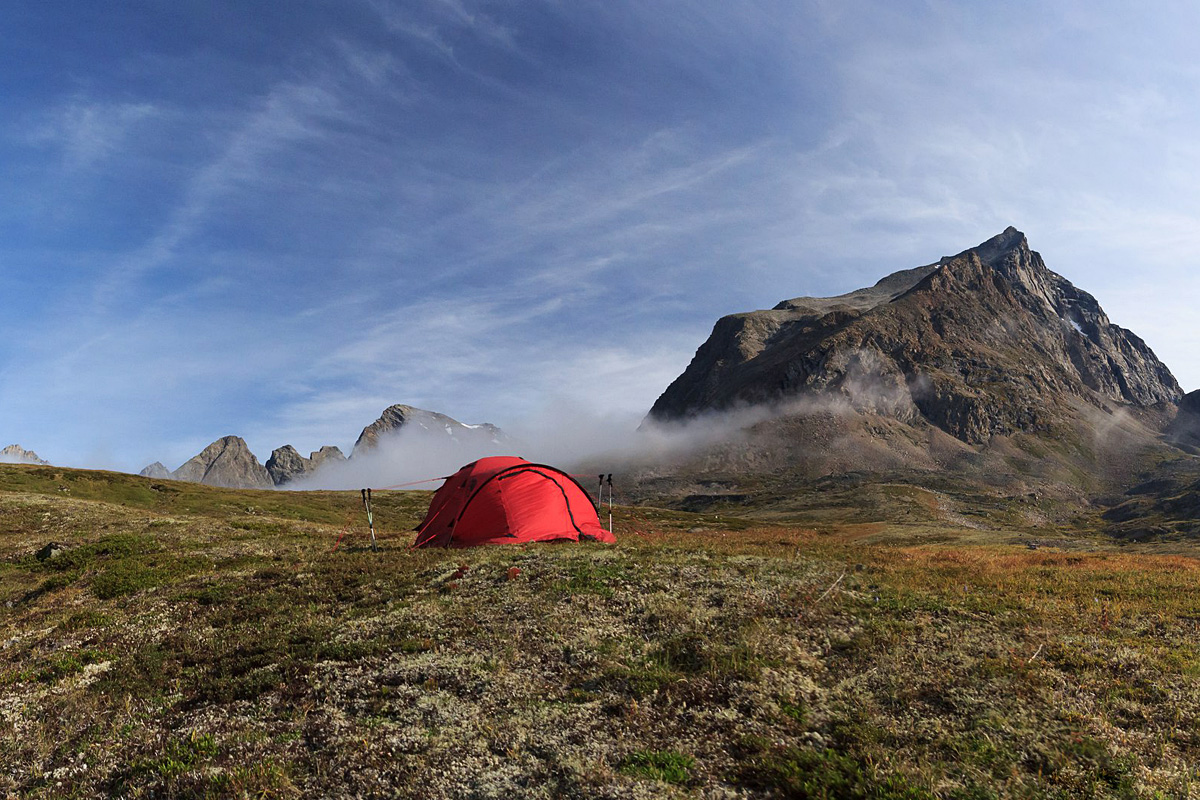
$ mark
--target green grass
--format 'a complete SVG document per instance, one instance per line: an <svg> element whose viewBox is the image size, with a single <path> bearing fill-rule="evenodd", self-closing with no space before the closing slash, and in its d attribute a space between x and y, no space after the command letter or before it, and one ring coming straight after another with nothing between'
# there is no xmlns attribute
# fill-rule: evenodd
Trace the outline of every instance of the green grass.
<svg viewBox="0 0 1200 800"><path fill-rule="evenodd" d="M933 792L912 784L901 776L881 776L876 768L849 755L829 749L818 750L790 747L774 748L761 740L741 743L748 750L736 779L742 783L772 791L781 796L800 800L933 800Z"/></svg>
<svg viewBox="0 0 1200 800"><path fill-rule="evenodd" d="M141 760L135 763L131 771L133 775L148 775L169 781L193 769L204 762L212 759L217 753L217 746L213 736L194 734L182 739L171 739L166 742L159 755L153 758Z"/></svg>
<svg viewBox="0 0 1200 800"><path fill-rule="evenodd" d="M687 755L674 751L647 751L634 751L622 760L619 770L623 774L675 784L682 784L686 783L695 764L695 759Z"/></svg>
<svg viewBox="0 0 1200 800"><path fill-rule="evenodd" d="M83 650L54 655L47 660L36 675L37 680L47 683L52 683L66 677L81 673L89 665L103 661L104 653L92 650Z"/></svg>
<svg viewBox="0 0 1200 800"><path fill-rule="evenodd" d="M283 521L308 521L334 525L343 524L348 516L360 512L359 497L355 492L284 492L269 490L230 490L171 480L151 480L132 475L95 470L74 470L55 467L0 465L0 492L41 495L49 497L102 502L133 509L193 517L197 516L227 520L239 530L267 533L286 532ZM373 500L375 511L382 524L400 518L409 519L426 509L430 492L377 492Z"/></svg>

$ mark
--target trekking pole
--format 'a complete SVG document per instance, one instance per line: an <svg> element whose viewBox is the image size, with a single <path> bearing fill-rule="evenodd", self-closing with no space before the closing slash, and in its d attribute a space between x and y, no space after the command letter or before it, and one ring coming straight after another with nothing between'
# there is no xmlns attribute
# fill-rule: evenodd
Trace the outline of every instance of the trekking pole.
<svg viewBox="0 0 1200 800"><path fill-rule="evenodd" d="M598 476L598 493L596 505L598 517L602 510L604 494L604 475L602 474Z"/></svg>
<svg viewBox="0 0 1200 800"><path fill-rule="evenodd" d="M607 475L607 482L609 493L609 532L613 533L613 492L612 475L611 473Z"/></svg>
<svg viewBox="0 0 1200 800"><path fill-rule="evenodd" d="M371 490L368 488L361 490L363 504L366 511L371 537L372 549L373 553L378 551L376 538L373 523L373 515L371 503Z"/></svg>

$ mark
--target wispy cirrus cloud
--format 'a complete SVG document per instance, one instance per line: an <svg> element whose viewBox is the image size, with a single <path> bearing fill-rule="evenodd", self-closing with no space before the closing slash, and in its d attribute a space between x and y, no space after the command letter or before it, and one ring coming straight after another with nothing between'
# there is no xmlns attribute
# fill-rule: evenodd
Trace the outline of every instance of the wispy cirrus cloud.
<svg viewBox="0 0 1200 800"><path fill-rule="evenodd" d="M77 96L61 106L37 115L26 123L26 135L32 143L57 147L61 152L63 166L69 170L86 169L116 154L141 123L154 117L160 112L152 103L144 103L92 101Z"/></svg>
<svg viewBox="0 0 1200 800"><path fill-rule="evenodd" d="M262 191L263 186L286 185L286 177L268 172L268 158L278 149L321 138L323 124L337 117L339 112L336 97L322 86L303 83L284 83L271 88L261 100L234 124L214 158L196 168L183 185L180 198L159 230L138 250L117 261L104 281L98 285L94 300L100 307L110 302L148 272L171 262L180 249L203 225L206 218L225 197L240 190Z"/></svg>

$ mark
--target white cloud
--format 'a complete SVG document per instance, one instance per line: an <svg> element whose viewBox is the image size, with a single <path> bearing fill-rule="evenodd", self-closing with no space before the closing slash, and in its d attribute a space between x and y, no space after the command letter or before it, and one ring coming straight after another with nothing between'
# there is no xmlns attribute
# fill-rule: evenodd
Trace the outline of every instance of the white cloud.
<svg viewBox="0 0 1200 800"><path fill-rule="evenodd" d="M160 112L150 103L118 103L91 101L81 98L75 98L68 103L45 114L41 120L33 123L28 135L34 143L57 145L61 148L64 166L70 170L87 169L114 155L140 123L155 117Z"/></svg>
<svg viewBox="0 0 1200 800"><path fill-rule="evenodd" d="M367 4L376 12L390 30L420 42L436 51L460 69L465 69L456 57L455 50L449 39L464 31L475 39L485 41L512 53L519 54L513 29L498 22L486 14L470 8L459 0L425 0L415 3L394 3L387 0L367 0Z"/></svg>

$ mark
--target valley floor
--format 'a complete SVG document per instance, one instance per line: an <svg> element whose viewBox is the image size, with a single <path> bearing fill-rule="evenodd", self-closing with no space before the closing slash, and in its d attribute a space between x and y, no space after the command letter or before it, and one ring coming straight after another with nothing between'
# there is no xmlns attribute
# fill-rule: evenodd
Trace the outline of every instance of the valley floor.
<svg viewBox="0 0 1200 800"><path fill-rule="evenodd" d="M1200 563L1193 556L1130 552L1095 541L1029 549L1016 533L893 525L764 526L731 517L618 508L618 544L410 551L406 546L429 498L425 493L382 494L376 504L383 547L372 553L351 493L234 492L99 473L7 467L0 469L0 793L15 797L798 797L803 798L1200 797Z"/></svg>

